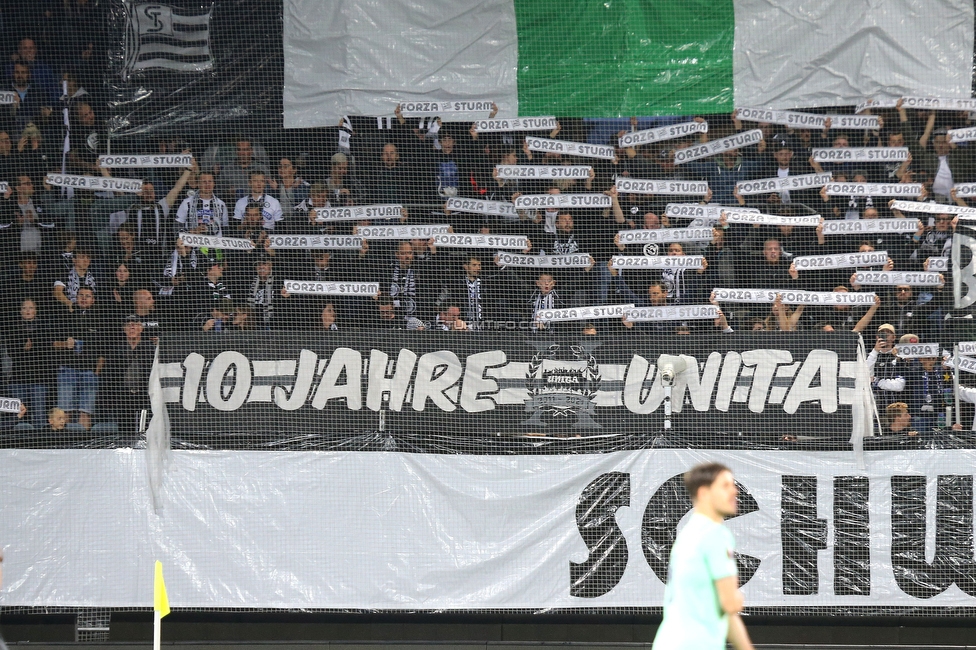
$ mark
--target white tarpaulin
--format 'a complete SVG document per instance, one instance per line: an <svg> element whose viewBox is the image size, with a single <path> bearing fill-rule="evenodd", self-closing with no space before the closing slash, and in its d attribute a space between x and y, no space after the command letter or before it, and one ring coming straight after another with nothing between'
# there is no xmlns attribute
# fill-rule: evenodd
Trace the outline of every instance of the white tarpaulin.
<svg viewBox="0 0 976 650"><path fill-rule="evenodd" d="M5 581L0 606L151 607L153 560L162 560L172 607L431 609L661 606L669 541L688 505L676 477L697 462L719 460L731 466L740 484L740 516L728 521L736 537L746 603L750 606L975 606L973 547L973 450L866 451L861 470L852 452L728 451L656 449L595 454L509 456L327 451L173 451L160 489L158 514L153 514L143 451L122 450L0 450L0 528L3 532Z"/></svg>
<svg viewBox="0 0 976 650"><path fill-rule="evenodd" d="M492 100L499 106L499 117L517 116L517 38L512 0L426 0L422 2L386 2L381 4L344 0L324 3L319 0L286 0L283 5L284 35L284 128L334 126L343 115L390 115L399 101ZM464 118L486 118L487 113Z"/></svg>
<svg viewBox="0 0 976 650"><path fill-rule="evenodd" d="M857 104L867 97L897 98L903 95L923 95L967 98L971 96L974 36L974 8L972 0L824 0L808 4L778 0L735 0L734 90L736 105L781 109Z"/></svg>

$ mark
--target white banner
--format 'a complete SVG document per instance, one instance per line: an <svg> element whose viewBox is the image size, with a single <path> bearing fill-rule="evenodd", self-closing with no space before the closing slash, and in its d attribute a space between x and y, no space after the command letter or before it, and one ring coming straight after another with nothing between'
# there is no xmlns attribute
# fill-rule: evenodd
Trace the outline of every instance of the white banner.
<svg viewBox="0 0 976 650"><path fill-rule="evenodd" d="M941 347L939 343L920 343L918 344L899 344L895 346L895 351L898 357L905 359L914 358L922 358L941 357Z"/></svg>
<svg viewBox="0 0 976 650"><path fill-rule="evenodd" d="M797 270L812 270L882 266L887 263L888 255L886 251L864 252L815 256L795 256L792 261Z"/></svg>
<svg viewBox="0 0 976 650"><path fill-rule="evenodd" d="M820 225L821 215L784 216L759 213L734 209L732 210L725 210L724 214L728 223L779 225L805 226L816 227Z"/></svg>
<svg viewBox="0 0 976 650"><path fill-rule="evenodd" d="M469 248L487 248L523 250L528 246L528 239L524 236L469 234L435 234L433 238L435 246L440 247Z"/></svg>
<svg viewBox="0 0 976 650"><path fill-rule="evenodd" d="M618 146L623 147L630 147L685 137L698 133L708 133L708 125L706 121L691 121L668 126L626 133L618 138Z"/></svg>
<svg viewBox="0 0 976 650"><path fill-rule="evenodd" d="M634 308L627 313L627 320L631 322L647 322L660 321L718 319L719 314L718 308L712 305L686 305L684 306L647 307Z"/></svg>
<svg viewBox="0 0 976 650"><path fill-rule="evenodd" d="M631 256L615 255L611 257L611 266L616 269L635 268L656 268L698 269L703 268L704 256Z"/></svg>
<svg viewBox="0 0 976 650"><path fill-rule="evenodd" d="M585 306L581 307L558 309L541 309L536 311L536 317L543 322L554 322L583 321L601 319L621 319L635 306L631 304L619 305Z"/></svg>
<svg viewBox="0 0 976 650"><path fill-rule="evenodd" d="M495 254L495 262L502 267L555 268L587 268L594 263L593 259L589 254L555 255L535 255L517 254L500 251Z"/></svg>
<svg viewBox="0 0 976 650"><path fill-rule="evenodd" d="M806 174L793 176L779 177L737 182L736 187L740 195L751 195L785 191L818 188L830 183L832 179L832 173L823 174Z"/></svg>
<svg viewBox="0 0 976 650"><path fill-rule="evenodd" d="M323 208L315 208L317 222L381 219L398 219L403 218L403 206L398 204L388 204L384 205L366 205L349 207Z"/></svg>
<svg viewBox="0 0 976 650"><path fill-rule="evenodd" d="M661 243L678 242L687 242L710 241L713 236L713 229L709 227L697 227L699 228L676 229L645 229L623 230L618 232L618 239L621 244Z"/></svg>
<svg viewBox="0 0 976 650"><path fill-rule="evenodd" d="M860 113L864 110L869 108L873 109L888 108L895 108L897 105L898 99L890 98L892 99L870 99L864 100L857 104L855 109L855 113Z"/></svg>
<svg viewBox="0 0 976 650"><path fill-rule="evenodd" d="M976 196L976 183L955 183L952 189L956 191L956 197L967 198Z"/></svg>
<svg viewBox="0 0 976 650"><path fill-rule="evenodd" d="M0 181L0 194L4 194L7 192L10 187L7 181Z"/></svg>
<svg viewBox="0 0 976 650"><path fill-rule="evenodd" d="M960 357L956 359L955 366L958 370L970 373L976 374L976 359L965 357Z"/></svg>
<svg viewBox="0 0 976 650"><path fill-rule="evenodd" d="M948 137L950 142L955 143L972 141L976 140L976 127L968 127L966 128L952 129L948 130Z"/></svg>
<svg viewBox="0 0 976 650"><path fill-rule="evenodd" d="M776 296L780 294L783 304L826 305L874 305L876 293L860 292L823 292L777 289L742 289L714 288L715 299L720 302L737 303L775 303Z"/></svg>
<svg viewBox="0 0 976 650"><path fill-rule="evenodd" d="M951 214L958 215L963 219L969 219L976 218L976 208L972 208L952 205L914 201L909 201L893 200L889 205L890 209L905 212L913 212L931 214Z"/></svg>
<svg viewBox="0 0 976 650"><path fill-rule="evenodd" d="M544 152L551 152L576 156L611 160L615 158L615 152L612 146L601 145L526 136L525 143L529 151Z"/></svg>
<svg viewBox="0 0 976 650"><path fill-rule="evenodd" d="M976 355L976 341L971 342L960 342L956 344L956 348L959 355Z"/></svg>
<svg viewBox="0 0 976 650"><path fill-rule="evenodd" d="M269 232L268 237L271 248L278 249L294 249L303 250L326 249L362 249L363 237L359 236L298 235L277 235Z"/></svg>
<svg viewBox="0 0 976 650"><path fill-rule="evenodd" d="M556 117L531 117L500 119L492 119L480 120L475 122L475 127L478 133L495 132L526 131L542 130L546 130L550 131L556 128Z"/></svg>
<svg viewBox="0 0 976 650"><path fill-rule="evenodd" d="M175 154L171 155L159 154L140 154L136 155L103 155L98 157L99 167L106 168L181 168L191 167L193 163L193 156L188 154Z"/></svg>
<svg viewBox="0 0 976 650"><path fill-rule="evenodd" d="M841 235L871 233L899 233L916 232L918 228L918 219L902 219L886 218L884 219L826 220L823 225L823 235Z"/></svg>
<svg viewBox="0 0 976 650"><path fill-rule="evenodd" d="M742 212L759 213L759 209L723 206L719 205L707 205L688 203L670 203L666 205L665 215L672 218L686 218L716 221L720 219L722 212L732 210Z"/></svg>
<svg viewBox="0 0 976 650"><path fill-rule="evenodd" d="M13 398L0 397L0 412L7 413L19 414L21 406L21 402L19 399Z"/></svg>
<svg viewBox="0 0 976 650"><path fill-rule="evenodd" d="M971 578L967 546L933 546L931 540L948 538L973 515L959 492L972 483L976 452L967 449L870 451L860 467L851 452L652 449L630 451L522 456L342 451L171 451L156 511L148 488L146 450L0 450L4 479L0 484L0 527L4 532L4 607L152 607L151 566L157 558L164 565L170 606L178 608L429 610L660 607L663 601L669 548L690 505L683 497L680 475L698 463L717 460L730 466L739 484L739 513L727 521L741 558L740 580L747 607L974 607L976 599L953 583ZM612 549L618 561L601 561L600 553ZM758 374L766 361L759 358L752 364ZM605 526L598 539L591 534L597 524Z"/></svg>
<svg viewBox="0 0 976 650"><path fill-rule="evenodd" d="M899 285L922 286L941 286L943 282L939 273L923 272L899 272L895 271L889 272L862 271L855 273L855 283L859 285Z"/></svg>
<svg viewBox="0 0 976 650"><path fill-rule="evenodd" d="M179 239L187 246L193 248L209 248L239 250L250 250L254 249L254 244L250 239L215 236L183 232L179 234Z"/></svg>
<svg viewBox="0 0 976 650"><path fill-rule="evenodd" d="M900 162L908 159L910 150L906 147L844 147L818 148L814 147L812 151L812 159L817 162L875 162L879 163L888 162Z"/></svg>
<svg viewBox="0 0 976 650"><path fill-rule="evenodd" d="M930 110L971 111L976 110L976 99L968 98L914 97L902 97L902 103L903 108Z"/></svg>
<svg viewBox="0 0 976 650"><path fill-rule="evenodd" d="M755 129L702 144L699 144L676 150L674 156L675 165L681 164L712 156L725 151L733 150L756 144L763 140L763 134L761 130Z"/></svg>
<svg viewBox="0 0 976 650"><path fill-rule="evenodd" d="M931 257L926 259L924 270L928 272L947 272L949 269L949 257Z"/></svg>
<svg viewBox="0 0 976 650"><path fill-rule="evenodd" d="M829 183L824 186L825 193L831 196L855 196L916 197L922 195L923 189L921 183Z"/></svg>
<svg viewBox="0 0 976 650"><path fill-rule="evenodd" d="M429 239L436 234L444 234L450 231L451 226L444 224L430 225L388 226L357 226L355 231L358 236L368 240L400 240Z"/></svg>
<svg viewBox="0 0 976 650"><path fill-rule="evenodd" d="M735 115L741 120L758 122L789 126L796 129L824 129L826 115L780 110L771 110L756 108L738 108Z"/></svg>
<svg viewBox="0 0 976 650"><path fill-rule="evenodd" d="M379 294L380 290L380 283L362 282L326 282L290 280L285 279L283 283L284 289L292 294L315 295L359 296L371 298Z"/></svg>
<svg viewBox="0 0 976 650"><path fill-rule="evenodd" d="M473 199L449 198L446 203L446 210L450 212L458 212L471 213L513 218L517 219L519 216L514 205L510 202L496 201L489 201Z"/></svg>
<svg viewBox="0 0 976 650"><path fill-rule="evenodd" d="M489 113L493 110L493 102L489 100L447 101L407 101L398 102L402 115L407 116L417 116L428 115L437 116L452 113L478 113L482 112Z"/></svg>
<svg viewBox="0 0 976 650"><path fill-rule="evenodd" d="M13 104L17 101L18 97L18 93L14 91L0 91L0 105L8 105Z"/></svg>
<svg viewBox="0 0 976 650"><path fill-rule="evenodd" d="M503 179L588 179L593 169L591 165L558 165L554 166L538 165L496 165L497 177Z"/></svg>
<svg viewBox="0 0 976 650"><path fill-rule="evenodd" d="M601 193L582 193L570 194L563 193L559 194L527 194L516 197L513 203L517 209L574 208L607 208L612 206L612 201L609 195Z"/></svg>
<svg viewBox="0 0 976 650"><path fill-rule="evenodd" d="M48 173L44 182L52 186L101 191L116 191L130 193L139 193L142 189L143 181L141 180L94 176L75 175L55 173Z"/></svg>
<svg viewBox="0 0 976 650"><path fill-rule="evenodd" d="M856 130L876 130L880 129L880 121L878 116L872 115L825 115L822 117L831 119L831 129Z"/></svg>
<svg viewBox="0 0 976 650"><path fill-rule="evenodd" d="M669 195L705 195L709 190L707 182L699 181L660 180L650 179L635 179L617 176L615 186L618 192L625 193Z"/></svg>

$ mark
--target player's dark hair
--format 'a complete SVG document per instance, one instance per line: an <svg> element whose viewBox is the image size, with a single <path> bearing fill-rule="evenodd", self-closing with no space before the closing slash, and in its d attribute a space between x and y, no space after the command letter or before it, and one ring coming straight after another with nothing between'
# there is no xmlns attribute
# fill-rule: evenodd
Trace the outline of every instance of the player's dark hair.
<svg viewBox="0 0 976 650"><path fill-rule="evenodd" d="M697 465L683 474L683 481L690 497L694 500L697 496L699 488L712 485L721 472L732 471L724 465L716 462L710 462Z"/></svg>

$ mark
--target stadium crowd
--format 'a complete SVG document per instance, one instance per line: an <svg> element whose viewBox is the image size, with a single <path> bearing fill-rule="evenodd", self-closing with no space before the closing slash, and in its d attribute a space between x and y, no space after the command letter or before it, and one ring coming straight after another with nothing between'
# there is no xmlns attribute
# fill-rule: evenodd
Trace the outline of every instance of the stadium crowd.
<svg viewBox="0 0 976 650"><path fill-rule="evenodd" d="M13 102L0 108L0 177L8 186L0 201L0 254L5 264L0 306L4 327L5 392L28 406L24 418L36 427L91 426L124 420L146 407L146 387L157 337L190 330L219 334L244 330L346 331L359 328L441 331L522 330L535 337L557 330L611 335L803 330L869 332L879 407L907 401L913 416L934 421L944 402L946 376L927 361L903 361L892 352L896 341L937 342L948 348L972 318L970 310L953 310L951 286L859 287L849 269L797 270L795 257L886 250L887 261L873 270L924 271L930 258L947 257L958 220L950 213L923 214L913 232L825 237L824 222L906 218L881 197L831 196L818 187L741 195L737 182L831 172L832 182L922 183L926 202L967 205L953 185L976 181L976 147L950 142L946 129L969 126L969 113L883 108L875 130L799 129L741 120L737 113L694 117L708 123L708 132L634 147L615 146L612 160L530 150L522 131L480 133L473 124L411 117L343 119L335 146L314 156L256 132L218 141L193 141L176 131L139 143L120 141L110 153L193 154L191 167L111 169L98 162L107 153L106 106L93 99L76 69L56 69L31 38L22 38L4 70ZM500 265L494 249L439 248L432 239L364 239L353 248L284 249L273 246L274 235L356 236L362 225L448 225L452 232L525 236L525 255L588 255L586 267L538 269ZM593 305L690 306L711 303L720 309L716 319L549 323L539 311ZM717 302L715 287L878 293L873 304L822 306ZM461 198L510 203L521 195L595 193L609 196L610 208L509 210L503 216L448 210L447 200ZM706 221L667 215L670 203L746 208L781 216L822 215L819 226L732 223L723 215ZM908 161L818 164L811 155L816 147L909 147ZM354 298L292 295L284 280L377 282L379 294ZM47 182L49 173L142 178L138 194L61 187ZM708 182L704 197L618 192L615 181L626 178ZM753 129L763 132L760 143L676 165L676 151ZM622 244L621 231L672 229L705 224L711 238L681 243ZM589 165L586 177L562 179L502 178L497 165ZM610 264L613 256L703 256L700 268L619 269ZM397 219L365 221L322 219L317 209L402 204ZM180 238L185 233L248 239L251 250L188 247ZM550 132L530 134L585 143L583 122L563 120Z"/></svg>

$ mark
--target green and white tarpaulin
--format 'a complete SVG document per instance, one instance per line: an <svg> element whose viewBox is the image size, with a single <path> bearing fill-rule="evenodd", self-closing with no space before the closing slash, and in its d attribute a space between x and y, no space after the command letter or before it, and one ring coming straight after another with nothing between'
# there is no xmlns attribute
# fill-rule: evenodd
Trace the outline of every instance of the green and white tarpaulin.
<svg viewBox="0 0 976 650"><path fill-rule="evenodd" d="M332 126L345 114L389 115L399 102L497 102L500 117L543 115L594 117L695 114L727 111L738 105L782 109L853 104L865 99L903 96L971 97L975 14L972 0L820 0L810 3L775 0L455 0L284 0L284 123L287 128ZM460 108L457 118L485 117L484 111ZM439 105L439 113L448 119L454 113Z"/></svg>

